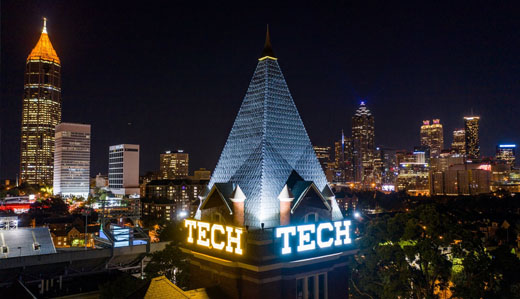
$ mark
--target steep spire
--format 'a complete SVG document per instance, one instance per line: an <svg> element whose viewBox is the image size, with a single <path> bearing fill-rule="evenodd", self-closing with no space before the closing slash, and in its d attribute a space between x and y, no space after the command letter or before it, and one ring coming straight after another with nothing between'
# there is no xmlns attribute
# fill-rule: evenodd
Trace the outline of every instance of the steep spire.
<svg viewBox="0 0 520 299"><path fill-rule="evenodd" d="M40 38L38 42L29 55L27 60L40 60L38 59L49 61L53 61L60 64L60 60L50 41L47 30L46 22L47 24L47 20L44 16L43 21L43 27L42 32Z"/></svg>
<svg viewBox="0 0 520 299"><path fill-rule="evenodd" d="M262 52L261 57L259 60L262 60L268 58L276 60L276 57L272 48L271 42L270 41L269 26L267 25L266 39L265 42L264 48Z"/></svg>
<svg viewBox="0 0 520 299"><path fill-rule="evenodd" d="M46 17L43 17L43 28L42 33L48 34L46 33L48 33L47 31L46 24L47 20Z"/></svg>

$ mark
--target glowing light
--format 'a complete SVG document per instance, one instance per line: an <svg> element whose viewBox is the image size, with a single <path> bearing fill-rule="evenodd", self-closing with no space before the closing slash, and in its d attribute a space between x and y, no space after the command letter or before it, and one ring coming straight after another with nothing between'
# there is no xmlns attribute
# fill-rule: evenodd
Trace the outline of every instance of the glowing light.
<svg viewBox="0 0 520 299"><path fill-rule="evenodd" d="M502 144L498 146L501 148L516 148L516 144Z"/></svg>
<svg viewBox="0 0 520 299"><path fill-rule="evenodd" d="M294 226L289 226L287 227L280 227L276 229L276 238L279 238L283 236L283 241L282 254L288 254L292 252L292 250L289 244L289 235L295 236L296 234L296 227Z"/></svg>
<svg viewBox="0 0 520 299"><path fill-rule="evenodd" d="M197 240L195 243L200 246L222 250L224 249L228 252L242 255L243 251L241 247L241 237L243 233L243 229L238 227L224 226L220 224L212 224L207 222L185 219L184 221L184 225L188 230L187 243L194 243L194 230L197 234ZM226 237L227 242L221 239Z"/></svg>
<svg viewBox="0 0 520 299"><path fill-rule="evenodd" d="M308 224L296 226L291 226L277 227L275 230L275 234L276 238L282 238L282 245L281 254L286 255L292 253L291 243L290 240L291 236L298 236L298 241L297 252L302 252L315 250L317 243L319 248L328 248L333 246L340 246L352 243L350 236L350 229L351 221L347 220L341 221L319 223L317 230L316 228L316 224ZM329 239L324 242L324 231L329 233Z"/></svg>
<svg viewBox="0 0 520 299"><path fill-rule="evenodd" d="M359 212L355 212L354 215L355 218L359 218L361 216Z"/></svg>
<svg viewBox="0 0 520 299"><path fill-rule="evenodd" d="M225 234L225 230L223 226L218 224L214 224L211 229L211 241L212 247L216 249L221 250L224 248L225 244L225 242L223 241L219 243L216 242L216 239L215 232L218 231L223 235Z"/></svg>
<svg viewBox="0 0 520 299"><path fill-rule="evenodd" d="M311 241L310 234L310 233L314 233L316 228L314 224L309 224L307 225L302 225L297 227L297 230L299 234L299 244L297 248L298 253L299 252L304 251L313 250L317 247L314 240Z"/></svg>
<svg viewBox="0 0 520 299"><path fill-rule="evenodd" d="M327 248L332 246L333 242L333 238L331 236L328 241L324 242L323 243L322 232L325 228L326 229L332 232L334 229L333 225L332 224L327 222L328 223L322 223L318 226L317 231L317 243L320 248Z"/></svg>
<svg viewBox="0 0 520 299"><path fill-rule="evenodd" d="M198 231L198 236L197 245L208 247L210 246L210 239L208 239L207 233L210 229L210 223L204 222L198 222L197 227L198 225L199 230Z"/></svg>

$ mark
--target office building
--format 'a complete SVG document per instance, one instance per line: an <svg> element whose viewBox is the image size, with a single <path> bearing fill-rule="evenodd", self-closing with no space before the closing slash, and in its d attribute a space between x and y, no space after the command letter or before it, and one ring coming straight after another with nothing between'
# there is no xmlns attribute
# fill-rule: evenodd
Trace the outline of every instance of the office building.
<svg viewBox="0 0 520 299"><path fill-rule="evenodd" d="M187 178L186 179L166 180L153 180L146 185L146 198L141 200L143 208L142 216L161 218L168 221L189 217L193 217L198 207L199 197L210 180L202 180Z"/></svg>
<svg viewBox="0 0 520 299"><path fill-rule="evenodd" d="M506 163L513 166L515 165L516 153L515 154L516 144L501 144L496 146L496 160L505 162Z"/></svg>
<svg viewBox="0 0 520 299"><path fill-rule="evenodd" d="M421 145L430 148L430 157L438 157L443 149L444 144L443 131L443 127L439 119L433 119L432 123L428 120L424 120L420 132Z"/></svg>
<svg viewBox="0 0 520 299"><path fill-rule="evenodd" d="M91 126L87 124L62 123L56 126L55 141L54 172L53 189L54 194L65 196L82 197L87 199L90 189L90 156L91 134Z"/></svg>
<svg viewBox="0 0 520 299"><path fill-rule="evenodd" d="M189 154L184 152L183 150L178 150L173 152L171 151L167 151L164 153L160 154L160 174L162 179L179 179L188 177L189 167Z"/></svg>
<svg viewBox="0 0 520 299"><path fill-rule="evenodd" d="M471 160L478 159L480 158L479 130L479 123L480 117L476 116L469 116L464 118L465 126L464 131L465 129L465 150L467 158Z"/></svg>
<svg viewBox="0 0 520 299"><path fill-rule="evenodd" d="M446 195L450 196L465 195L475 195L489 193L491 189L491 165L484 163L467 163L465 164L457 164L449 166L446 171L438 171L432 172L431 179L431 195Z"/></svg>
<svg viewBox="0 0 520 299"><path fill-rule="evenodd" d="M458 129L453 131L453 141L451 147L453 152L461 155L465 155L466 151L465 147L466 149L465 143L466 145L465 136L465 130L463 129Z"/></svg>
<svg viewBox="0 0 520 299"><path fill-rule="evenodd" d="M354 177L355 181L361 183L361 185L365 187L370 186L373 182L373 164L375 145L374 118L370 111L366 106L364 101L361 101L360 105L352 119L352 135L353 149L354 171Z"/></svg>
<svg viewBox="0 0 520 299"><path fill-rule="evenodd" d="M139 185L139 145L127 144L122 144L118 145L109 146L109 188L116 196L122 196L140 194Z"/></svg>
<svg viewBox="0 0 520 299"><path fill-rule="evenodd" d="M354 253L350 231L350 221L344 220L334 195L329 187L291 95L267 35L266 42L249 87L210 181L194 219L185 220L184 225L187 231L185 242L181 249L187 254L190 265L191 287L217 286L222 298L348 298L348 273L347 258ZM298 244L298 234L289 232L305 221L309 228L321 225L316 231L330 243L296 249L292 244ZM206 238L212 230L214 238ZM337 236L335 240L332 236L333 230Z"/></svg>
<svg viewBox="0 0 520 299"><path fill-rule="evenodd" d="M53 175L53 160L55 144L55 128L61 121L61 63L51 43L47 31L45 18L44 20L43 30L37 43L27 58L26 63L24 85L24 93L22 110L20 161L20 181L32 184L39 184L52 185Z"/></svg>
<svg viewBox="0 0 520 299"><path fill-rule="evenodd" d="M329 146L313 146L315 152L318 160L324 171L326 171L330 162L331 158L331 147Z"/></svg>

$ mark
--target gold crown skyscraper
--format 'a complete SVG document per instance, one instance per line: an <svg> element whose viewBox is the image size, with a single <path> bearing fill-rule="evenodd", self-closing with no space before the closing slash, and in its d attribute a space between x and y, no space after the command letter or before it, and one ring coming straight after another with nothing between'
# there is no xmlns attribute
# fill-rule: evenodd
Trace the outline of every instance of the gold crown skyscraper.
<svg viewBox="0 0 520 299"><path fill-rule="evenodd" d="M24 93L22 113L20 165L20 177L22 182L27 182L31 184L44 184L51 185L53 178L53 159L55 136L55 128L61 121L61 67L60 60L50 41L47 31L45 17L44 19L43 29L39 40L27 58L24 82Z"/></svg>

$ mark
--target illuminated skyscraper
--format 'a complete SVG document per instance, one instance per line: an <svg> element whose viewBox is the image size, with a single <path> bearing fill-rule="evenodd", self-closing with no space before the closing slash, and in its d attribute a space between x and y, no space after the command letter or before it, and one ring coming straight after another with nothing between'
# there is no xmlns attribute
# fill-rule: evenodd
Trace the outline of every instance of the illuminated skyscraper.
<svg viewBox="0 0 520 299"><path fill-rule="evenodd" d="M47 31L45 17L43 29L39 40L27 58L24 83L24 95L22 109L20 168L20 178L22 182L27 182L31 184L44 184L51 185L53 180L53 160L55 137L55 128L61 121L61 67L60 60L50 41Z"/></svg>
<svg viewBox="0 0 520 299"><path fill-rule="evenodd" d="M514 166L516 157L515 158L515 154L516 144L501 144L496 146L496 160L498 160L506 162L506 163Z"/></svg>
<svg viewBox="0 0 520 299"><path fill-rule="evenodd" d="M453 141L451 146L453 151L461 155L465 155L465 130L463 129L456 129L458 130L453 131Z"/></svg>
<svg viewBox="0 0 520 299"><path fill-rule="evenodd" d="M90 125L85 124L65 123L61 123L56 128L54 163L54 171L53 190L54 194L59 194L65 196L74 196L87 198L90 188L90 146L91 140L90 135L91 129Z"/></svg>
<svg viewBox="0 0 520 299"><path fill-rule="evenodd" d="M183 150L179 150L175 152L168 151L160 155L160 174L162 179L176 179L185 178L188 176L189 166L189 154L184 152Z"/></svg>
<svg viewBox="0 0 520 299"><path fill-rule="evenodd" d="M424 120L421 129L420 133L421 141L421 145L425 146L430 148L430 157L438 157L442 151L444 143L443 134L443 127L439 119L434 119L431 125L429 120Z"/></svg>
<svg viewBox="0 0 520 299"><path fill-rule="evenodd" d="M472 116L468 117L464 117L465 127L465 146L466 154L469 159L480 159L479 131L479 121L480 117L476 116Z"/></svg>
<svg viewBox="0 0 520 299"><path fill-rule="evenodd" d="M354 165L355 181L360 182L364 185L370 185L372 182L373 163L375 146L374 140L375 136L374 127L374 117L366 106L364 101L361 101L360 105L352 119L352 133L353 149Z"/></svg>

